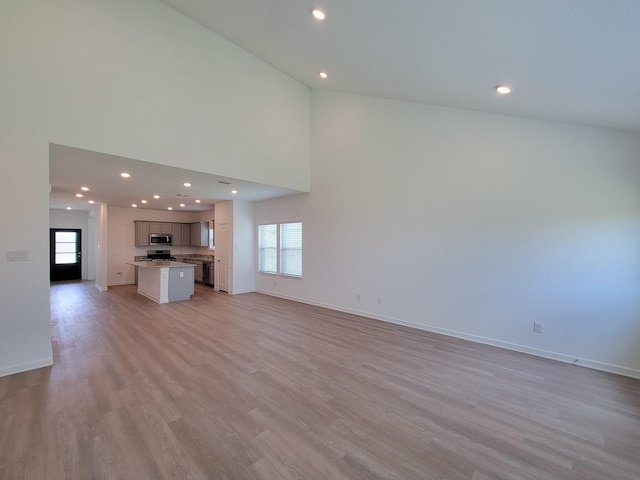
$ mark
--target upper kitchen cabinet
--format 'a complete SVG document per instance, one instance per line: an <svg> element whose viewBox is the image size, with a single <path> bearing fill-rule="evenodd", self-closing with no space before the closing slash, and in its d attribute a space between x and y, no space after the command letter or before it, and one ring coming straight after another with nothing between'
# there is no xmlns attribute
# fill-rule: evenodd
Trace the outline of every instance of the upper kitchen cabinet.
<svg viewBox="0 0 640 480"><path fill-rule="evenodd" d="M178 223L171 224L172 244L174 246L180 246L185 245L182 233L182 224ZM188 239L186 245L189 245Z"/></svg>
<svg viewBox="0 0 640 480"><path fill-rule="evenodd" d="M135 221L135 246L149 246L149 234L167 234L172 236L172 246L190 246L207 247L209 244L209 239L208 222L204 221L191 223L156 222L142 221Z"/></svg>
<svg viewBox="0 0 640 480"><path fill-rule="evenodd" d="M208 247L209 243L208 222L204 221L193 223L191 225L191 245L193 246Z"/></svg>
<svg viewBox="0 0 640 480"><path fill-rule="evenodd" d="M173 223L165 222L149 222L150 233L159 234L172 234L172 227Z"/></svg>
<svg viewBox="0 0 640 480"><path fill-rule="evenodd" d="M180 224L181 228L182 236L182 245L191 245L191 225L187 223L182 223L184 224Z"/></svg>
<svg viewBox="0 0 640 480"><path fill-rule="evenodd" d="M149 246L150 223L142 221L135 221L135 246Z"/></svg>
<svg viewBox="0 0 640 480"><path fill-rule="evenodd" d="M149 239L149 234L167 234L172 236L172 246L193 246L192 238L196 238L195 242L199 241L200 230L198 229L196 237L192 237L192 231L195 225L199 225L199 223L195 224L184 223L164 222L134 221L135 225L135 246L150 246ZM200 246L199 242L194 245Z"/></svg>
<svg viewBox="0 0 640 480"><path fill-rule="evenodd" d="M182 223L172 223L172 246L187 246L191 245L191 225Z"/></svg>

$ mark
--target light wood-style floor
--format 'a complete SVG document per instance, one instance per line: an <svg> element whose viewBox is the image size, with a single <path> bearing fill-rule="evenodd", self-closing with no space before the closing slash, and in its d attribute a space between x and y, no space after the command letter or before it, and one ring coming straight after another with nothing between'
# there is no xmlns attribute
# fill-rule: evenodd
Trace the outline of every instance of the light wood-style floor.
<svg viewBox="0 0 640 480"><path fill-rule="evenodd" d="M55 366L0 378L0 479L154 479L474 479L546 479L607 480L640 478L640 381L257 294L231 296L202 286L191 301L158 305L136 294L134 286L114 287L102 294L88 282L51 285L52 330Z"/></svg>

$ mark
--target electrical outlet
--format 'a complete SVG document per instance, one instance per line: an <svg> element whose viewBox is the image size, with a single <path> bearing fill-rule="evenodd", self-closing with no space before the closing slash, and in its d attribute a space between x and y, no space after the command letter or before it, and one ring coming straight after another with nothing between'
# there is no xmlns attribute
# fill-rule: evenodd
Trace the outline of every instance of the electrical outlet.
<svg viewBox="0 0 640 480"><path fill-rule="evenodd" d="M534 322L533 327L534 334L535 333L542 333L542 327L543 327L542 323L540 323Z"/></svg>
<svg viewBox="0 0 640 480"><path fill-rule="evenodd" d="M122 277L122 272L118 271L120 272L118 272L115 274L119 277Z"/></svg>
<svg viewBox="0 0 640 480"><path fill-rule="evenodd" d="M378 304L382 304L382 297L377 297L377 302Z"/></svg>

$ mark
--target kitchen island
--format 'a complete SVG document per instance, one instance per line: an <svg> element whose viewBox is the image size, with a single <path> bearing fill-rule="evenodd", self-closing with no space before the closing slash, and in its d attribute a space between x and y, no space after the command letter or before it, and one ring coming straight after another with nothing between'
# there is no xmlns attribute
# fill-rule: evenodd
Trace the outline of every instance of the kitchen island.
<svg viewBox="0 0 640 480"><path fill-rule="evenodd" d="M127 263L136 267L137 271L138 287L138 293L158 303L165 303L174 301L187 300L194 294L194 271L195 265L176 261L135 261Z"/></svg>

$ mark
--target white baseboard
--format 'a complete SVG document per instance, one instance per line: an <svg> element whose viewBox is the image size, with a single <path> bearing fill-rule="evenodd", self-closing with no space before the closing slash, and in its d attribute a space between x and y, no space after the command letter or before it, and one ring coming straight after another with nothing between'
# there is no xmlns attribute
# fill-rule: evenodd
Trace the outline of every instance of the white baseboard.
<svg viewBox="0 0 640 480"><path fill-rule="evenodd" d="M269 291L257 290L257 292L268 295L351 314L426 331L441 334L474 342L493 346L570 364L633 378L640 379L640 370L630 368L589 359L571 356L564 354L520 345L489 338L417 323L375 314L370 312L360 311L322 302L315 302L300 298L279 294Z"/></svg>
<svg viewBox="0 0 640 480"><path fill-rule="evenodd" d="M255 290L237 290L239 291L227 292L228 293L232 295L236 295L250 293L254 293L257 291Z"/></svg>
<svg viewBox="0 0 640 480"><path fill-rule="evenodd" d="M135 283L136 282L126 281L123 281L119 282L112 282L108 283L107 287L115 286L128 285L134 285Z"/></svg>
<svg viewBox="0 0 640 480"><path fill-rule="evenodd" d="M49 366L53 365L53 357L48 357L48 358L26 363L3 368L0 368L0 377L14 374Z"/></svg>

